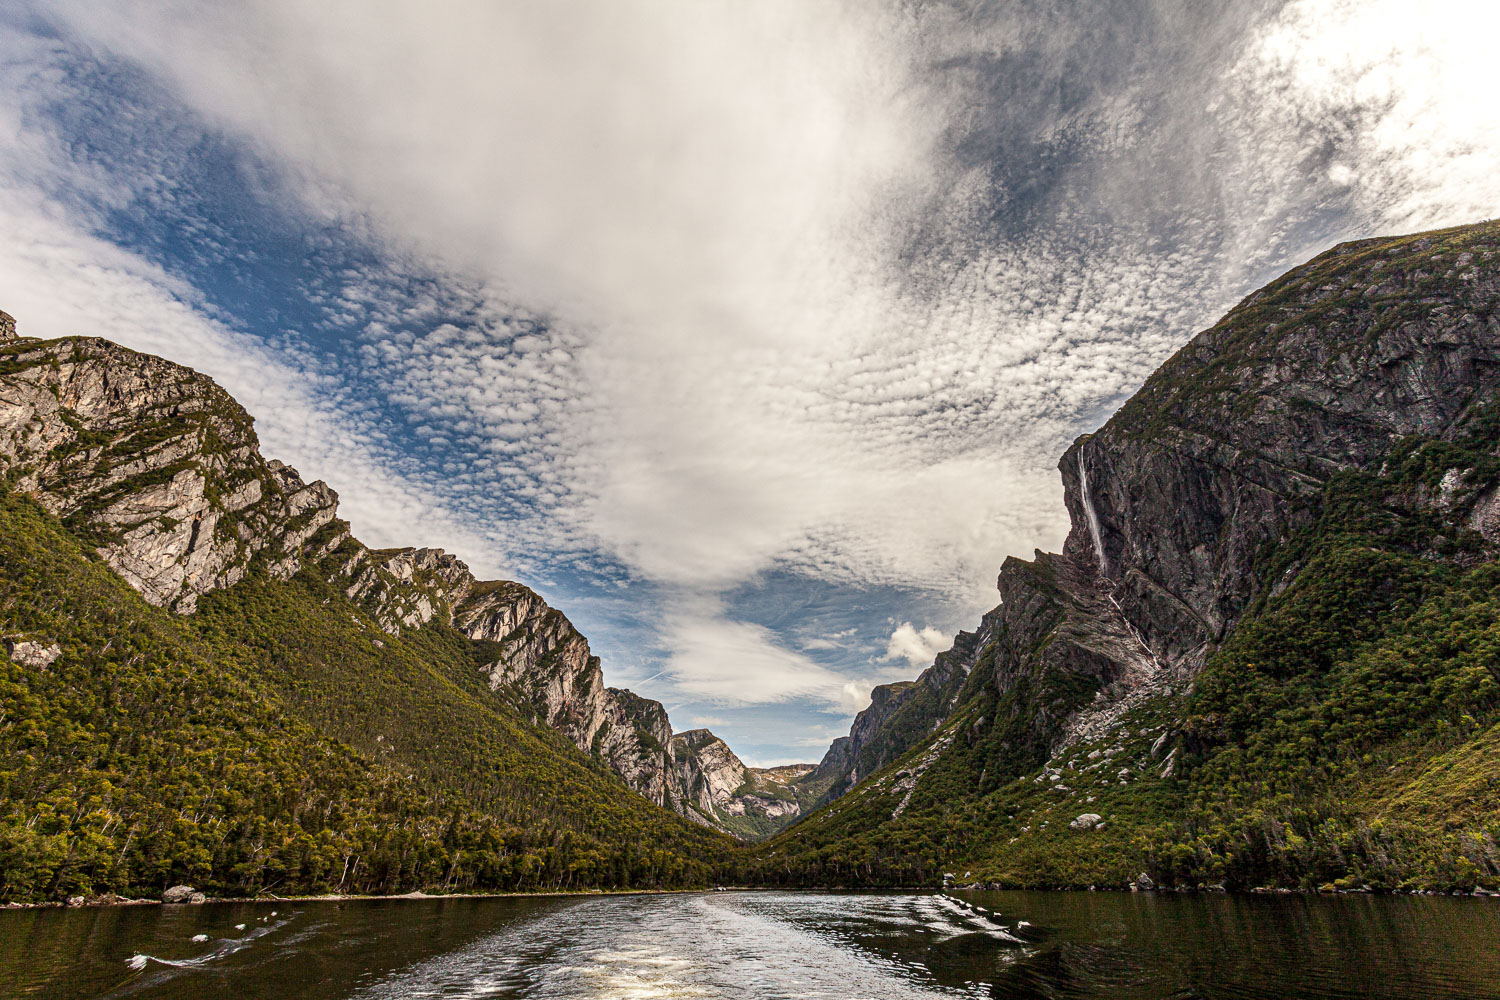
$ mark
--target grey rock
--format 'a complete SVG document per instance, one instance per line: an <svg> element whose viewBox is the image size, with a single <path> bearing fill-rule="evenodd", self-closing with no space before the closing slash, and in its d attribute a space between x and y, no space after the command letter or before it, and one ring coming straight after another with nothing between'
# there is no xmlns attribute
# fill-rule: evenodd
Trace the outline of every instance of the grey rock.
<svg viewBox="0 0 1500 1000"><path fill-rule="evenodd" d="M3 643L6 653L12 661L20 665L43 669L51 665L61 654L61 648L57 643L46 644L33 640L19 640L5 639Z"/></svg>
<svg viewBox="0 0 1500 1000"><path fill-rule="evenodd" d="M53 341L22 342L6 354L7 367L0 379L0 466L15 477L15 486L55 515L83 521L97 541L97 553L149 601L182 612L192 612L200 595L239 580L258 559L275 578L290 578L303 563L305 541L333 518L337 497L323 483L304 484L293 469L261 459L251 417L209 378L183 367L91 337Z"/></svg>
<svg viewBox="0 0 1500 1000"><path fill-rule="evenodd" d="M176 885L165 890L162 894L162 902L168 904L179 904L188 903L196 892L195 888L187 885Z"/></svg>
<svg viewBox="0 0 1500 1000"><path fill-rule="evenodd" d="M1079 815L1069 823L1070 828L1076 830L1090 830L1103 825L1102 824L1103 817L1099 814L1093 813L1085 813Z"/></svg>

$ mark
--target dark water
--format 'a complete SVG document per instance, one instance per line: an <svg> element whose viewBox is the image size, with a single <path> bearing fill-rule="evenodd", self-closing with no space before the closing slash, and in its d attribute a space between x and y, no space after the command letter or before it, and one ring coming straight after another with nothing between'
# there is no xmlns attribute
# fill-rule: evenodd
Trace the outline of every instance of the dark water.
<svg viewBox="0 0 1500 1000"><path fill-rule="evenodd" d="M244 904L0 912L0 997L163 997L214 1000L459 997L468 998L921 998L954 996L1076 998L1500 998L1500 900L1456 898L1194 896L1102 893L973 893L953 894L735 892L661 896Z"/></svg>

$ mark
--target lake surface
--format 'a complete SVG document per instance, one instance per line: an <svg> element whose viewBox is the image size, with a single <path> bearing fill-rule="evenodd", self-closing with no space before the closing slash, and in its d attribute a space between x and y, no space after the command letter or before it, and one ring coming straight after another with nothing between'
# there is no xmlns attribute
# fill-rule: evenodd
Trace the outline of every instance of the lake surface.
<svg viewBox="0 0 1500 1000"><path fill-rule="evenodd" d="M241 904L0 912L0 997L116 997L233 1000L324 998L821 998L1037 997L1050 998L1402 998L1500 997L1500 900L1466 898L1229 896L1099 893L817 893L731 892L705 894Z"/></svg>

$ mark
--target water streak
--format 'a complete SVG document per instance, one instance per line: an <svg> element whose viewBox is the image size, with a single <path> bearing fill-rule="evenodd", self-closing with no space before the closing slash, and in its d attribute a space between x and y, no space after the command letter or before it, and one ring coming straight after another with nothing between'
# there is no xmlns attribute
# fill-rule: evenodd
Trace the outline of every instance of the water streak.
<svg viewBox="0 0 1500 1000"><path fill-rule="evenodd" d="M932 981L919 966L873 951L850 947L851 939L880 933L882 924L892 936L918 931L934 944L970 934L992 942L991 949L1010 948L1022 943L990 916L947 896L834 897L834 905L808 907L809 899L775 895L735 894L689 898L640 897L598 901L587 907L573 907L492 935L470 946L406 970L357 996L369 1000L435 996L461 998L498 997L572 998L730 997L919 1000L955 994ZM599 927L610 927L609 946L600 948Z"/></svg>
<svg viewBox="0 0 1500 1000"><path fill-rule="evenodd" d="M1108 564L1103 545L1100 524L1092 500L1086 465L1084 459L1084 448L1080 446L1077 453L1077 463L1080 486L1080 496L1101 576L1107 575Z"/></svg>

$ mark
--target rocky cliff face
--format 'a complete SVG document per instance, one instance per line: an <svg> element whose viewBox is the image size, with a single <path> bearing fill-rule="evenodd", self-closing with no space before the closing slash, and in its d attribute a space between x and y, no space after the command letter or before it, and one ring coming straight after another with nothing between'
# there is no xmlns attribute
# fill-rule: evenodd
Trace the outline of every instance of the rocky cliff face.
<svg viewBox="0 0 1500 1000"><path fill-rule="evenodd" d="M1154 696L1184 690L1257 593L1288 584L1300 567L1287 567L1282 581L1259 579L1257 555L1319 517L1319 503L1331 476L1374 466L1407 434L1441 438L1500 389L1500 226L1488 223L1434 234L1342 244L1252 295L1171 358L1101 430L1076 440L1059 462L1071 527L1062 553L1006 560L998 580L1002 603L914 683L881 691L819 768L838 773L830 798L917 746L982 684L998 695L1017 774L1080 740L1101 738L1131 708ZM1499 506L1489 495L1466 496L1456 480L1445 503L1470 505L1456 514L1478 530Z"/></svg>
<svg viewBox="0 0 1500 1000"><path fill-rule="evenodd" d="M334 517L336 497L323 483L305 484L292 468L260 458L250 417L220 388L188 369L93 338L47 342L17 341L0 358L0 461L16 486L96 544L100 556L152 603L191 613L200 594L235 583L256 565L277 578L290 577L309 557L308 540Z"/></svg>
<svg viewBox="0 0 1500 1000"><path fill-rule="evenodd" d="M1500 301L1500 248L1493 225L1410 238L1356 242L1336 247L1251 296L1170 359L1100 432L1077 440L1060 463L1072 525L1063 556L1093 573L1166 667L1189 676L1238 618L1258 584L1253 563L1258 550L1316 516L1315 499L1333 474L1378 464L1402 436L1418 434L1442 437L1476 400L1490 399L1500 381L1500 329L1494 312Z"/></svg>
<svg viewBox="0 0 1500 1000"><path fill-rule="evenodd" d="M959 632L952 647L936 657L934 663L914 681L876 686L871 693L871 704L856 716L848 736L835 741L813 773L802 779L804 787L818 787L818 802L830 801L845 793L863 778L890 764L925 739L936 729L951 710L980 653L992 640L997 611L984 618L977 632Z"/></svg>
<svg viewBox="0 0 1500 1000"><path fill-rule="evenodd" d="M814 765L800 764L764 769L746 767L725 742L706 729L697 729L678 734L672 738L673 755L676 761L675 778L681 800L714 826L743 837L756 838L774 832L800 816L814 798L799 787L798 782L814 771Z"/></svg>
<svg viewBox="0 0 1500 1000"><path fill-rule="evenodd" d="M201 595L233 584L255 570L283 580L305 569L334 582L392 635L443 620L480 645L489 683L537 721L557 729L650 800L713 826L712 817L689 807L681 789L700 782L692 761L675 761L670 723L661 704L605 685L599 661L568 619L520 583L477 581L463 562L437 548L372 550L351 536L346 523L337 519L337 496L323 482L305 483L294 469L260 455L251 417L213 381L187 368L95 338L31 341L10 339L0 355L0 467L13 483L94 545L99 556L148 600L181 613L192 613ZM15 331L5 316L0 331Z"/></svg>

